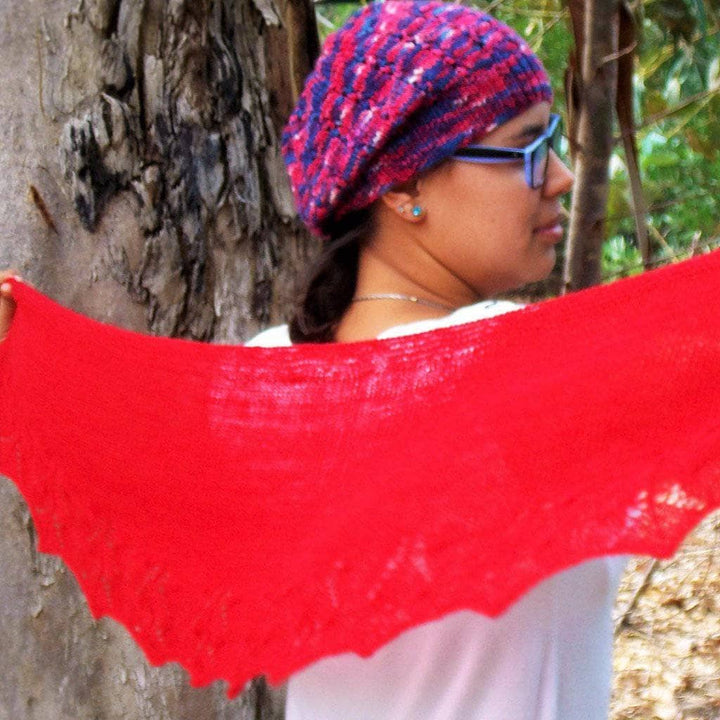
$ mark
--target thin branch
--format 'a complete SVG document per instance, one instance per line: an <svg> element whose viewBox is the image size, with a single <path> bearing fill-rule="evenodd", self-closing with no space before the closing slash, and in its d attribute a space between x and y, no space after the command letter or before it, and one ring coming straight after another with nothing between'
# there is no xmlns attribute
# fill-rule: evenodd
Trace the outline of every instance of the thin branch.
<svg viewBox="0 0 720 720"><path fill-rule="evenodd" d="M484 11L488 13L492 13L495 9L496 8L503 4L504 4L505 0L494 0L488 4L484 10Z"/></svg>
<svg viewBox="0 0 720 720"><path fill-rule="evenodd" d="M707 99L709 101L715 94L720 93L720 86L702 91L691 96L682 101L675 106L646 118L633 129L636 132L656 124L669 117L680 112L693 104ZM621 132L615 138L616 143L621 141L623 136Z"/></svg>
<svg viewBox="0 0 720 720"><path fill-rule="evenodd" d="M659 560L653 559L649 567L646 571L641 581L635 591L632 597L619 617L615 624L614 635L617 636L622 629L629 624L629 617L635 609L641 597L649 587L653 575L660 566Z"/></svg>
<svg viewBox="0 0 720 720"><path fill-rule="evenodd" d="M705 190L691 193L660 202L653 203L646 208L646 213L651 214L659 212L676 205L694 200L705 198L711 196L710 192ZM616 222L633 218L633 213L614 213L606 215L609 222Z"/></svg>
<svg viewBox="0 0 720 720"><path fill-rule="evenodd" d="M665 238L653 224L649 224L649 231L658 242L669 255L674 259L677 257L676 251L672 248Z"/></svg>
<svg viewBox="0 0 720 720"><path fill-rule="evenodd" d="M643 82L652 77L660 70L661 66L671 58L677 49L675 46L664 46L655 59L655 64L648 63L638 68L638 74ZM709 28L705 33L696 33L688 42L689 45L696 45L699 41L712 37L720 32L720 26ZM646 72L641 72L644 68Z"/></svg>
<svg viewBox="0 0 720 720"><path fill-rule="evenodd" d="M685 260L695 256L705 251L712 251L720 248L720 236L701 244L696 242L694 237L689 250L679 255L676 251L672 251L672 256L656 258L645 265L641 262L626 266L626 271L622 273L603 275L603 282L608 283L625 277L634 271L642 272L644 270L650 270Z"/></svg>
<svg viewBox="0 0 720 720"><path fill-rule="evenodd" d="M602 58L601 64L607 64L616 61L622 57L623 57L634 52L638 45L637 40L630 45L626 47L621 49L616 52Z"/></svg>
<svg viewBox="0 0 720 720"><path fill-rule="evenodd" d="M713 100L713 95L720 92L720 87L717 87L709 96L698 101L698 105L690 116L681 120L677 126L673 128L668 138L672 137L682 131L693 119L696 116Z"/></svg>

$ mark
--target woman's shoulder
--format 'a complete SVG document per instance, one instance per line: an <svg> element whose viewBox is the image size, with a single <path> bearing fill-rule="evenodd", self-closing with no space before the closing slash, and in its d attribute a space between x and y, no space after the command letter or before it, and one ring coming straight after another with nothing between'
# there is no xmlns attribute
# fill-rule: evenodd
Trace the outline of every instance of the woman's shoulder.
<svg viewBox="0 0 720 720"><path fill-rule="evenodd" d="M392 327L380 334L378 338L387 338L403 336L461 324L489 318L520 309L525 306L521 304L503 300L487 300L471 305L462 307L444 317L418 321Z"/></svg>
<svg viewBox="0 0 720 720"><path fill-rule="evenodd" d="M289 346L292 344L290 338L288 324L270 327L256 335L244 344L247 346L270 347L276 347Z"/></svg>
<svg viewBox="0 0 720 720"><path fill-rule="evenodd" d="M503 300L488 300L471 305L462 307L446 316L427 320L422 320L391 327L379 334L378 338L390 338L419 333L445 327L486 319L522 308L521 304ZM288 324L271 327L259 333L247 342L246 346L271 347L277 347L290 346L292 343L290 339Z"/></svg>

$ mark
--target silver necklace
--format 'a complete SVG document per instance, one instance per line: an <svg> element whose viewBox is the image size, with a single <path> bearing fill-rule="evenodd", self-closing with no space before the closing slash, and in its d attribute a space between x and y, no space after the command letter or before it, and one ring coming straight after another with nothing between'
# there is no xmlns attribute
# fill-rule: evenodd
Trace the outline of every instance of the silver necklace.
<svg viewBox="0 0 720 720"><path fill-rule="evenodd" d="M408 295L393 293L377 293L375 294L369 294L353 298L352 303L376 300L391 300L406 301L444 311L454 311L458 308L429 300L412 295Z"/></svg>

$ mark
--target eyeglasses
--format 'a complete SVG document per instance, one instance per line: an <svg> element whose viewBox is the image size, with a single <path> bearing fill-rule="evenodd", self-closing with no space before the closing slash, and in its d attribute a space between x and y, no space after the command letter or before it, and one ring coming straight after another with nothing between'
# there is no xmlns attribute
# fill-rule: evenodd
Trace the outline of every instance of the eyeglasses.
<svg viewBox="0 0 720 720"><path fill-rule="evenodd" d="M476 145L467 146L454 153L453 157L459 160L478 163L501 163L514 161L520 159L524 160L525 178L529 188L536 189L542 187L545 181L550 150L554 150L560 127L560 116L551 113L548 126L544 133L539 136L524 148L511 148Z"/></svg>

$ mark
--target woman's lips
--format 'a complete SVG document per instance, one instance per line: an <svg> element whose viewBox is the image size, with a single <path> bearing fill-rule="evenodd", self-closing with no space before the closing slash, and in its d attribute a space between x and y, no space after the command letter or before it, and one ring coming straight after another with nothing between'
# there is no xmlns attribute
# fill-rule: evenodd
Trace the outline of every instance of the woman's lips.
<svg viewBox="0 0 720 720"><path fill-rule="evenodd" d="M534 235L542 240L552 243L556 243L561 241L564 235L564 227L562 222L562 218L558 217L547 223L536 228L533 232Z"/></svg>

